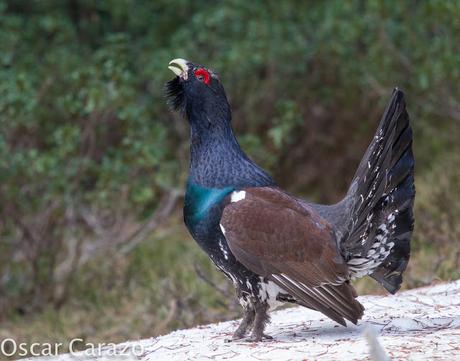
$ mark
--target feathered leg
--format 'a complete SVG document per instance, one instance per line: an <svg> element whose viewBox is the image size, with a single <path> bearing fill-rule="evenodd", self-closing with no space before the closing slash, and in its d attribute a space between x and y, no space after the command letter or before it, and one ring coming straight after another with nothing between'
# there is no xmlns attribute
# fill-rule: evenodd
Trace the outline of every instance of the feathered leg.
<svg viewBox="0 0 460 361"><path fill-rule="evenodd" d="M239 326L235 332L234 333L232 338L233 340L237 340L243 338L246 334L248 330L252 325L254 321L255 315L255 311L252 309L246 309L242 320Z"/></svg>
<svg viewBox="0 0 460 361"><path fill-rule="evenodd" d="M256 304L255 311L255 316L253 330L249 341L258 342L264 338L269 339L274 339L270 336L263 333L266 325L269 321L268 309L268 305L265 303L261 304Z"/></svg>

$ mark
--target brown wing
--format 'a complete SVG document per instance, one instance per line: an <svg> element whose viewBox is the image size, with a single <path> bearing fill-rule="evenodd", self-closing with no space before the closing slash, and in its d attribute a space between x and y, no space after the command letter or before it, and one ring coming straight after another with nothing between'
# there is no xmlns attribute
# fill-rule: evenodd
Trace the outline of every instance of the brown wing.
<svg viewBox="0 0 460 361"><path fill-rule="evenodd" d="M356 294L352 286L348 284L349 273L347 265L338 251L332 226L309 206L300 202L278 188L266 187L246 188L238 194L233 193L229 202L224 208L221 220L221 224L231 251L240 262L255 273L270 279L297 299L300 304L320 311L345 326L344 318L356 323L363 313L363 306L355 300Z"/></svg>

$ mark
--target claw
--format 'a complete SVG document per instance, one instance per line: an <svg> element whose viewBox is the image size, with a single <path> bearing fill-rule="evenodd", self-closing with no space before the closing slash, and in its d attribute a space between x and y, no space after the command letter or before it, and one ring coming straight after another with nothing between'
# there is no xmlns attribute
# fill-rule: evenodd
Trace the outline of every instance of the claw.
<svg viewBox="0 0 460 361"><path fill-rule="evenodd" d="M252 334L249 338L246 339L247 342L258 342L265 341L263 340L269 341L273 340L273 337L269 335L265 334L261 335L256 335Z"/></svg>
<svg viewBox="0 0 460 361"><path fill-rule="evenodd" d="M245 337L245 333L235 332L233 335L231 340L233 341L238 340L239 340Z"/></svg>

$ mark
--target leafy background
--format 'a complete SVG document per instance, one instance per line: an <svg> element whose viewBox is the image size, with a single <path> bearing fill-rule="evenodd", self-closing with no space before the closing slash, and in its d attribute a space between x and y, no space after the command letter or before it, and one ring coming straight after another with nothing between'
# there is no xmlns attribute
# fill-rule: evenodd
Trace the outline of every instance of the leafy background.
<svg viewBox="0 0 460 361"><path fill-rule="evenodd" d="M113 342L163 334L174 329L238 316L240 311L234 300L232 286L218 273L188 235L181 221L181 204L188 161L188 123L167 109L163 96L163 84L173 76L166 67L171 58L184 57L219 71L233 109L234 127L246 152L273 174L282 187L317 202L334 202L341 198L374 131L394 85L405 91L414 130L416 161L416 224L411 262L403 286L409 288L460 277L460 93L460 2L452 1L267 1L187 1L83 0L51 1L0 0L0 338L12 337L22 342L66 342L74 336L89 342ZM370 280L357 283L360 292L383 292Z"/></svg>

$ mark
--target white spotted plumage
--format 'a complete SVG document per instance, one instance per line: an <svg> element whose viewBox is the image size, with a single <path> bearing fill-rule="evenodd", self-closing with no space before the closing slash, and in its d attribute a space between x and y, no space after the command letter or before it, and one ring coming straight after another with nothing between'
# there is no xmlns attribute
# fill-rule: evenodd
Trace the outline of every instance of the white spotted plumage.
<svg viewBox="0 0 460 361"><path fill-rule="evenodd" d="M225 260L228 260L229 256L228 255L228 251L225 247L221 239L219 242L219 244L220 248L223 254Z"/></svg>
<svg viewBox="0 0 460 361"><path fill-rule="evenodd" d="M228 251L226 247L224 245L221 238L221 240L219 240L219 246L223 254L225 260L228 260L229 258ZM225 236L225 230L221 223L220 225L219 223L222 232Z"/></svg>
<svg viewBox="0 0 460 361"><path fill-rule="evenodd" d="M273 310L282 305L283 303L277 300L277 296L281 293L287 294L285 291L272 281L264 280L261 276L260 283L258 284L259 288L259 296L261 301L267 303L269 307L269 310Z"/></svg>
<svg viewBox="0 0 460 361"><path fill-rule="evenodd" d="M374 238L374 242L371 247L365 255L357 255L348 260L347 263L350 269L351 274L351 278L358 278L372 273L388 256L395 242L387 242L390 237L395 226L394 222L398 211L396 210L389 214L382 224L377 227L378 233ZM361 242L363 245L367 243L367 238L369 234L368 228L361 237ZM370 229L371 225L372 213L366 218Z"/></svg>

